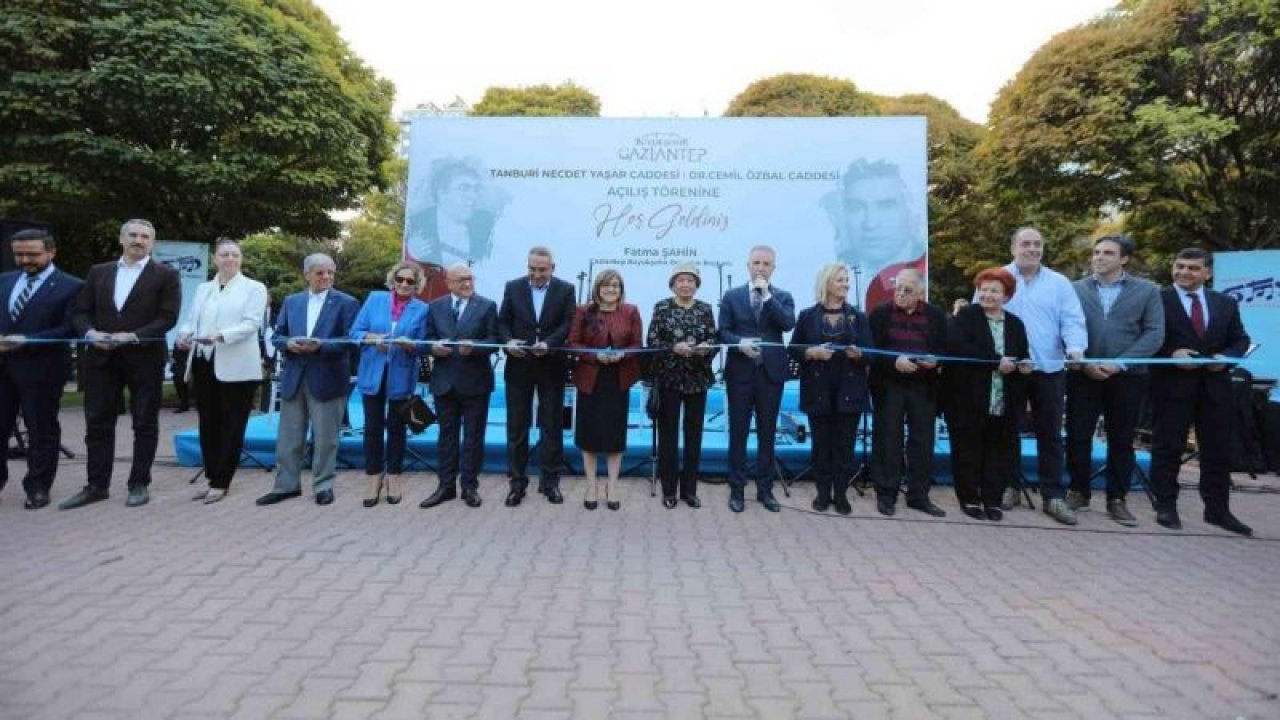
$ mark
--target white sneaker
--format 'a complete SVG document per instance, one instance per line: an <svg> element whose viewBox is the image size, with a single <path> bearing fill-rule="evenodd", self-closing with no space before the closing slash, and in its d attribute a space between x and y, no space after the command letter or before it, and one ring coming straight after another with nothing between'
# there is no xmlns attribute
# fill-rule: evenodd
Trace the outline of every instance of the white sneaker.
<svg viewBox="0 0 1280 720"><path fill-rule="evenodd" d="M212 504L223 500L227 494L227 490L224 489L210 488L205 495L203 500L204 504Z"/></svg>

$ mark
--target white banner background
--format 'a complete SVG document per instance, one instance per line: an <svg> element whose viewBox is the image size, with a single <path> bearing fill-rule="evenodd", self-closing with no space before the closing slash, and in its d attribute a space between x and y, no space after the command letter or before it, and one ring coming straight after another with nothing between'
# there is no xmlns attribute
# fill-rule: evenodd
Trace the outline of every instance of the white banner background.
<svg viewBox="0 0 1280 720"><path fill-rule="evenodd" d="M527 248L540 243L555 251L557 276L577 284L611 266L623 273L628 301L638 305L647 320L655 302L670 295L666 281L674 263L697 262L703 275L699 298L715 303L723 289L744 282L749 247L769 243L779 251L774 284L793 292L799 309L814 302L814 278L821 265L838 260L855 265L863 297L876 275L898 262L923 262L927 248L925 120L914 118L611 119L581 118L423 118L413 124L404 256L437 265L471 260L479 293L500 301L503 282L525 274ZM844 187L845 175L860 179Z"/></svg>

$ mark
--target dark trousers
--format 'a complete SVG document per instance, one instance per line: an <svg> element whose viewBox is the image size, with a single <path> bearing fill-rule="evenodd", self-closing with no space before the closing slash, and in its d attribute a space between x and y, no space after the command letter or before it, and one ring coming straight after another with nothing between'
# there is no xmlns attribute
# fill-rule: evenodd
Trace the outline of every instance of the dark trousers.
<svg viewBox="0 0 1280 720"><path fill-rule="evenodd" d="M913 502L926 500L931 486L935 435L936 405L933 387L923 382L884 382L873 387L874 414L872 472L878 496L896 499L903 468L904 448L907 462L907 500ZM904 420L907 434L904 439Z"/></svg>
<svg viewBox="0 0 1280 720"><path fill-rule="evenodd" d="M478 474L482 465L484 442L489 404L489 395L460 395L455 390L446 394L434 396L439 427L438 449L440 461L438 476L441 487L454 487L460 475L462 489L476 489L478 485Z"/></svg>
<svg viewBox="0 0 1280 720"><path fill-rule="evenodd" d="M1001 495L1008 478L1012 476L1020 459L1020 452L1017 429L1011 417L984 415L980 417L956 418L949 423L954 487L957 499L963 505L981 505L988 508L1000 508Z"/></svg>
<svg viewBox="0 0 1280 720"><path fill-rule="evenodd" d="M763 365L757 365L751 380L731 382L726 387L729 412L729 483L732 489L740 491L745 488L749 476L753 476L760 492L771 491L775 470L775 442L777 419L780 407L783 385L772 381L766 373ZM757 445L756 461L753 471L748 471L746 459L747 438L753 414L755 418Z"/></svg>
<svg viewBox="0 0 1280 720"><path fill-rule="evenodd" d="M507 378L505 384L507 411L507 452L511 489L525 490L528 485L527 469L529 457L529 436L532 423L533 401L536 392L538 404L537 426L539 430L538 459L540 474L539 488L543 490L559 487L559 473L564 464L563 455L563 435L565 395L565 381L563 373L535 372L523 378Z"/></svg>
<svg viewBox="0 0 1280 720"><path fill-rule="evenodd" d="M811 462L817 491L817 498L828 501L839 498L845 498L854 470L854 446L856 430L861 417L861 413L843 414L838 413L822 415L809 414L808 418L812 448Z"/></svg>
<svg viewBox="0 0 1280 720"><path fill-rule="evenodd" d="M1030 406L1037 447L1039 486L1041 495L1045 500L1063 497L1064 440L1062 434L1062 422L1065 398L1066 372L1060 371L1055 373L1033 372L1026 377L1026 391ZM1017 427L1021 427L1025 409L1019 406L1014 408L1014 417ZM1016 476L1010 475L1010 481Z"/></svg>
<svg viewBox="0 0 1280 720"><path fill-rule="evenodd" d="M211 488L227 489L239 465L246 426L260 381L223 382L216 379L213 362L198 356L192 360L192 377L199 420L199 437L205 474Z"/></svg>
<svg viewBox="0 0 1280 720"><path fill-rule="evenodd" d="M1189 397L1168 398L1152 395L1154 424L1152 441L1151 488L1159 507L1175 508L1179 492L1178 475L1189 429L1194 424L1196 433L1200 467L1199 490L1207 513L1220 513L1229 510L1230 482L1230 440L1233 429L1233 412L1229 387L1221 388L1221 392L1206 392L1203 379L1199 391Z"/></svg>
<svg viewBox="0 0 1280 720"><path fill-rule="evenodd" d="M388 402L386 389L387 375L385 369L377 395L361 395L364 415L363 446L365 458L365 470L367 475L379 475L384 471L393 475L402 473L407 435L407 428L396 408L405 399L394 399Z"/></svg>
<svg viewBox="0 0 1280 720"><path fill-rule="evenodd" d="M16 382L7 371L0 370L0 440L6 449L14 431L19 410L22 414L27 433L27 446L26 450L27 472L22 481L27 496L37 493L49 493L57 471L61 432L58 420L59 405L63 390L63 383L39 383L29 384ZM7 459L0 466L0 490L6 485L8 477Z"/></svg>
<svg viewBox="0 0 1280 720"><path fill-rule="evenodd" d="M104 492L109 491L115 457L115 433L124 388L128 388L130 397L129 408L134 436L131 467L128 487L147 486L151 483L151 471L158 443L158 418L163 382L164 356L160 354L110 351L104 362L87 362L83 364L81 380L84 388L88 485Z"/></svg>
<svg viewBox="0 0 1280 720"><path fill-rule="evenodd" d="M1099 416L1103 417L1107 445L1106 474L1107 500L1124 499L1128 492L1135 463L1133 443L1140 406L1148 388L1147 375L1118 374L1102 381L1090 380L1083 372L1071 371L1067 373L1066 420L1066 458L1071 490L1082 493L1087 499L1091 494L1090 479L1092 472L1092 447L1095 430Z"/></svg>
<svg viewBox="0 0 1280 720"><path fill-rule="evenodd" d="M686 394L678 390L659 388L659 413L657 418L658 440L658 472L661 479L663 494L667 497L696 497L698 480L707 392ZM684 448L682 469L678 464L678 457L681 411L683 407L683 434Z"/></svg>

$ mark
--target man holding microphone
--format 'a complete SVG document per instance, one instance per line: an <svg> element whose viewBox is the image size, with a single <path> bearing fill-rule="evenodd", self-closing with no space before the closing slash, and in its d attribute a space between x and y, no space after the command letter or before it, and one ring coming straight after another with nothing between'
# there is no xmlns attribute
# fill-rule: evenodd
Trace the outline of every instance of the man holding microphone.
<svg viewBox="0 0 1280 720"><path fill-rule="evenodd" d="M758 245L750 250L748 265L750 284L730 289L723 297L719 315L719 335L721 343L734 346L728 354L724 375L727 389L730 435L729 456L730 510L743 513L745 490L748 474L746 463L746 442L753 414L756 422L757 452L754 475L757 487L757 500L770 512L779 512L780 506L772 492L776 427L784 383L788 377L787 351L782 345L782 334L795 327L795 309L792 294L769 283L776 266L776 253L770 246ZM762 348L761 342L771 344Z"/></svg>

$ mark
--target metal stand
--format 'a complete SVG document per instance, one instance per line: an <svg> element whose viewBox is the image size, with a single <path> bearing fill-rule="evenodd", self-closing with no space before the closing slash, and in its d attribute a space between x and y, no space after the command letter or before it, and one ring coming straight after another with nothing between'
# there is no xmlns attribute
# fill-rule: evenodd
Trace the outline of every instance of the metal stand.
<svg viewBox="0 0 1280 720"><path fill-rule="evenodd" d="M1134 471L1138 477L1142 488L1153 508L1156 509L1156 502L1150 487L1150 478L1135 460ZM1108 469L1108 465L1104 464L1088 478L1091 486L1094 479L1104 476ZM1132 483L1132 476L1130 479L1130 487Z"/></svg>
<svg viewBox="0 0 1280 720"><path fill-rule="evenodd" d="M850 480L850 485L860 497L865 497L867 490L872 488L870 458L871 430L868 426L871 412L864 412L860 418L859 427L855 435L855 450L860 437L862 444L862 452L861 459L857 468Z"/></svg>
<svg viewBox="0 0 1280 720"><path fill-rule="evenodd" d="M811 464L807 464L797 472L793 472L775 453L775 473L782 486L785 497L791 497L790 488L793 483L812 473L813 469ZM779 434L793 438L797 444L805 444L807 433L805 425L797 421L793 413L787 412L779 412Z"/></svg>
<svg viewBox="0 0 1280 720"><path fill-rule="evenodd" d="M6 456L11 459L15 458L26 457L27 453L27 438L29 433L25 428L25 423L24 418L20 410L15 419L15 423L12 437L18 447L11 448L7 448ZM76 455L63 444L59 442L59 451L66 459L74 459Z"/></svg>
<svg viewBox="0 0 1280 720"><path fill-rule="evenodd" d="M240 457L237 464L240 465L246 461L266 472L270 472L274 470L274 466L268 465L246 450L242 448L240 452ZM193 484L197 482L199 478L203 476L205 472L203 466L188 480L189 484Z"/></svg>

